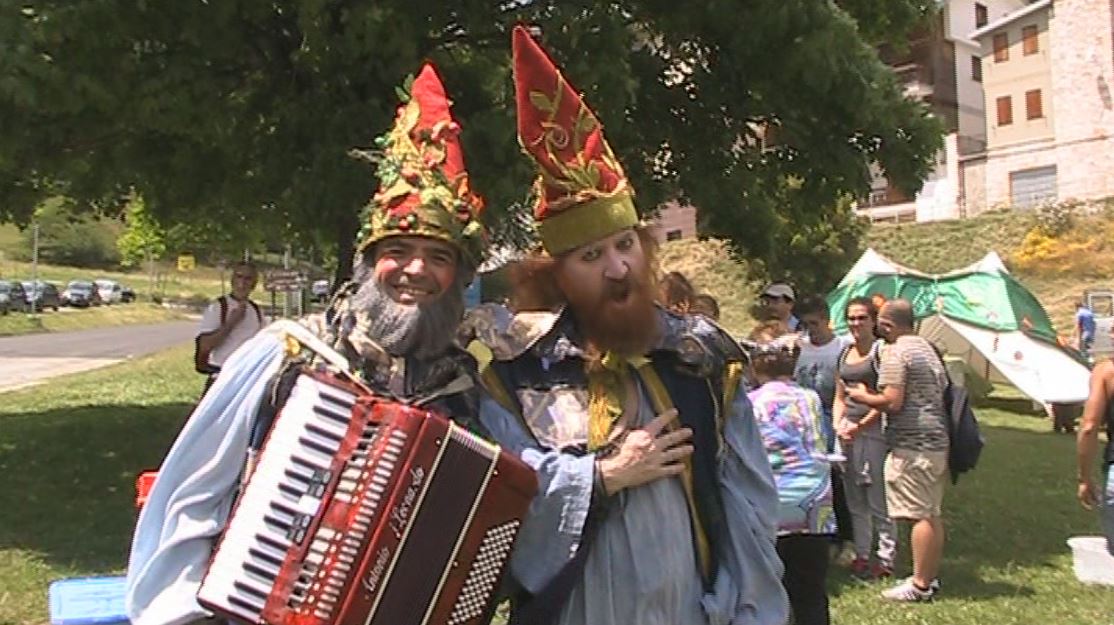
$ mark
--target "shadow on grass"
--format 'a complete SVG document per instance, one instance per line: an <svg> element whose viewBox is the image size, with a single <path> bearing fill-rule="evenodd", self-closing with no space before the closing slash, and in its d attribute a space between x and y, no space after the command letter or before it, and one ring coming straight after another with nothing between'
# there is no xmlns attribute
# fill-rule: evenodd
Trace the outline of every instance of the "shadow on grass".
<svg viewBox="0 0 1114 625"><path fill-rule="evenodd" d="M1045 418L1044 412L1038 408L1034 408L1032 400L1027 397L1007 397L991 395L978 400L975 408L990 408L1012 413L1020 417Z"/></svg>
<svg viewBox="0 0 1114 625"><path fill-rule="evenodd" d="M944 516L947 538L940 575L944 586L941 599L952 597L974 600L983 600L1003 596L1028 596L1036 593L1028 584L1000 580L1018 576L1011 574L1018 569L1038 569L1063 566L1058 560L1070 552L1065 543L1070 536L1097 533L1097 518L1080 507L1076 501L1074 439L1005 427L983 427L987 443L976 469L960 477L958 485L948 485L944 501ZM833 565L828 587L834 596L847 589L861 587L861 583ZM909 546L909 529L906 524L901 529L897 576L902 577L911 573ZM886 585L875 584L880 592Z"/></svg>
<svg viewBox="0 0 1114 625"><path fill-rule="evenodd" d="M134 503L135 476L142 470L157 468L192 406L183 402L153 406L113 405L79 407L4 417L0 423L0 473L6 477L0 493L0 549L13 548L33 551L50 564L86 571L121 569L125 565L136 514Z"/></svg>

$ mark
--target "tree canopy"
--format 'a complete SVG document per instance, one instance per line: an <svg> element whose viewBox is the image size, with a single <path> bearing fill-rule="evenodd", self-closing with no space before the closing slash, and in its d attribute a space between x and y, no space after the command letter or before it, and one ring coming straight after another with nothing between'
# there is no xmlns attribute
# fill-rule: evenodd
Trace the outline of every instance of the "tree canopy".
<svg viewBox="0 0 1114 625"><path fill-rule="evenodd" d="M699 206L704 233L727 238L743 256L763 259L770 273L784 273L815 247L847 244L831 232L848 224L845 197L865 194L872 160L900 187L913 192L928 169L941 132L924 105L907 100L875 51L883 41L899 42L925 19L928 2L913 0L780 1L710 0L691 6L660 0L531 0L426 2L323 0L183 0L178 2L25 0L20 11L0 11L0 219L25 224L39 199L59 192L98 211L117 211L133 188L163 224L207 222L264 238L290 237L302 244L338 243L342 261L356 230L357 213L376 188L370 167L346 155L388 129L398 103L395 88L427 58L437 63L463 128L462 138L474 185L488 200L487 222L500 230L508 208L523 204L533 174L515 142L509 32L516 22L533 24L574 85L584 91L633 182L643 212L674 196Z"/></svg>

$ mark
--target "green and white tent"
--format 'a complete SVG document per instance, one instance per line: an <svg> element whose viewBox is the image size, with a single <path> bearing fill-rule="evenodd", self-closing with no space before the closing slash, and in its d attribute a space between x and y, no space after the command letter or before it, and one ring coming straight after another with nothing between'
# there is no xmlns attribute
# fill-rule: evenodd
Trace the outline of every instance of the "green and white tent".
<svg viewBox="0 0 1114 625"><path fill-rule="evenodd" d="M1011 384L1041 404L1083 402L1088 394L1089 368L1078 358L1078 353L1061 346L1051 321L1038 300L1008 272L998 255L992 252L975 264L944 274L929 274L896 264L869 248L827 297L837 332L846 332L843 313L849 299L862 296L887 300L902 298L911 302L920 334L934 343L949 356L964 361L968 369L990 382Z"/></svg>

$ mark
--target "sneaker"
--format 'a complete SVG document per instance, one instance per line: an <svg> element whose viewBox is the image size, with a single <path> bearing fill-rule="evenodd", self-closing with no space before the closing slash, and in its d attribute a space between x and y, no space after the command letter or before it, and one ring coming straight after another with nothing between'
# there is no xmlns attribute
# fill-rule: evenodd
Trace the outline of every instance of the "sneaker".
<svg viewBox="0 0 1114 625"><path fill-rule="evenodd" d="M891 578L893 575L893 569L892 565L877 562L871 564L869 573L870 579L877 580ZM932 584L938 584L938 580L934 580ZM933 590L937 590L934 587Z"/></svg>
<svg viewBox="0 0 1114 625"><path fill-rule="evenodd" d="M869 559L857 557L851 562L850 569L851 576L864 580L872 578L872 574Z"/></svg>
<svg viewBox="0 0 1114 625"><path fill-rule="evenodd" d="M942 581L938 578L934 578L930 583L930 590L937 594L941 593L942 585ZM911 584L913 578L911 575L898 581L901 583L905 583L907 582Z"/></svg>
<svg viewBox="0 0 1114 625"><path fill-rule="evenodd" d="M932 583L927 590L922 590L916 587L911 578L907 578L895 586L882 592L881 595L884 599L901 602L929 602L933 601L936 591Z"/></svg>

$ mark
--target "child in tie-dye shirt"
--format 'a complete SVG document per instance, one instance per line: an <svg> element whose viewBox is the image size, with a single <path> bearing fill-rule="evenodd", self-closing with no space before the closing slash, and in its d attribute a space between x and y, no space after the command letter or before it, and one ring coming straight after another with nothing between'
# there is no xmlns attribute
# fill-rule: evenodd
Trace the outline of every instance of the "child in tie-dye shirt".
<svg viewBox="0 0 1114 625"><path fill-rule="evenodd" d="M830 539L835 530L830 473L821 426L823 411L819 397L814 391L799 386L792 377L798 348L793 341L776 339L761 328L751 336L759 343L753 354L753 374L759 386L748 394L774 476L779 496L778 552L785 566L784 582L797 625L825 625L829 623L828 602L825 587Z"/></svg>

